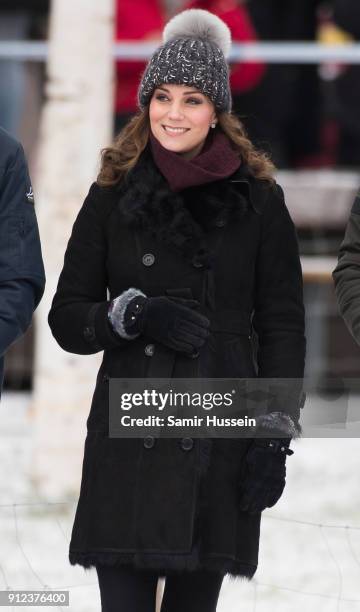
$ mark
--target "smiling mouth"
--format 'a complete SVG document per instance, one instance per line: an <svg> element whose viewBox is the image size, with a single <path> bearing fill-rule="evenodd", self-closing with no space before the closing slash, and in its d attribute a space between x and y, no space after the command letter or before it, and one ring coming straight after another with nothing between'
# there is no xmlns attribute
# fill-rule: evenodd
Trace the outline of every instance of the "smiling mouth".
<svg viewBox="0 0 360 612"><path fill-rule="evenodd" d="M166 133L174 135L178 135L186 133L191 128L184 128L172 127L164 125L163 124L163 128Z"/></svg>

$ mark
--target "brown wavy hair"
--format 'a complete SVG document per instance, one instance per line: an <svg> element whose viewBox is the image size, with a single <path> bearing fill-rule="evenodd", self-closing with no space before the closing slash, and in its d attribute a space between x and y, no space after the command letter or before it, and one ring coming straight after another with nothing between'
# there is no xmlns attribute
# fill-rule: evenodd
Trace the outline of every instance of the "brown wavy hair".
<svg viewBox="0 0 360 612"><path fill-rule="evenodd" d="M149 139L150 130L149 107L132 117L115 139L112 146L104 148L101 152L101 167L96 181L100 186L107 187L114 186L135 166ZM267 154L256 148L247 136L244 126L238 117L231 113L218 113L218 125L216 129L221 129L229 139L241 158L243 163L247 164L255 177L271 183L275 182L273 176L275 167Z"/></svg>

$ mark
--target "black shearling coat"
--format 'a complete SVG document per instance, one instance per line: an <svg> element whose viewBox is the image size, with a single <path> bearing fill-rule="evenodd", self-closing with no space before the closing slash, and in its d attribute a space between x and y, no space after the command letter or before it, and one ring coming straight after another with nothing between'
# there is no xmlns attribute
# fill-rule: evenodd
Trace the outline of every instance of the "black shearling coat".
<svg viewBox="0 0 360 612"><path fill-rule="evenodd" d="M173 377L188 378L303 377L305 351L302 277L295 229L285 204L281 188L254 178L245 164L227 179L173 193L153 162L150 151L146 149L130 176L117 187L101 188L94 182L75 222L49 317L53 335L64 350L83 355L104 351L88 420L81 489L70 546L70 563L89 567L97 563L112 564L125 563L137 568L148 568L164 575L174 571L206 568L250 578L257 568L261 514L250 515L238 510L238 481L249 439L194 439L192 446L179 439L156 439L153 445L145 444L143 439L108 438L108 377ZM117 336L110 327L107 316L109 301L130 287L137 287L149 296L169 294L191 296L201 302L201 311L211 320L211 334L195 360L142 336L130 341ZM288 409L296 421L299 415L297 402ZM258 339L256 352L252 342L251 330L256 332Z"/></svg>

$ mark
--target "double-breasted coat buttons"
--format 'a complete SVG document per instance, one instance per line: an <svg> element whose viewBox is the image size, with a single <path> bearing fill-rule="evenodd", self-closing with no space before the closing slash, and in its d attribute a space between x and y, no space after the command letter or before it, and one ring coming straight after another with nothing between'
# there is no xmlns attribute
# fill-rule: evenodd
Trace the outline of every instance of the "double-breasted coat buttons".
<svg viewBox="0 0 360 612"><path fill-rule="evenodd" d="M147 253L143 255L142 259L142 263L146 266L150 266L154 264L155 260L155 256L151 253Z"/></svg>
<svg viewBox="0 0 360 612"><path fill-rule="evenodd" d="M193 448L194 444L194 443L193 439L189 437L185 437L184 439L183 437L180 443L181 448L185 451L189 451Z"/></svg>
<svg viewBox="0 0 360 612"><path fill-rule="evenodd" d="M146 356L150 357L153 356L155 349L155 348L154 344L147 344L145 347L144 351Z"/></svg>
<svg viewBox="0 0 360 612"><path fill-rule="evenodd" d="M196 255L195 255L192 260L192 265L196 268L201 268L205 265L200 261L199 260Z"/></svg>
<svg viewBox="0 0 360 612"><path fill-rule="evenodd" d="M146 436L143 441L143 445L146 449L150 449L154 447L155 443L155 439L154 437L149 435L150 436Z"/></svg>

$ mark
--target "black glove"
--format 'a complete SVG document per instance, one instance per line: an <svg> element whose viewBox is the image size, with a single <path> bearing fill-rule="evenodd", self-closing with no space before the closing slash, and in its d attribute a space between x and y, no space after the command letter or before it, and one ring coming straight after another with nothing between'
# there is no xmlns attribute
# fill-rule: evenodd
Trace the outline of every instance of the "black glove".
<svg viewBox="0 0 360 612"><path fill-rule="evenodd" d="M245 457L243 474L240 480L240 510L249 512L251 514L262 511L266 508L274 506L281 496L285 487L286 465L286 455L292 455L293 451L288 448L289 444L289 439L255 439L252 443Z"/></svg>
<svg viewBox="0 0 360 612"><path fill-rule="evenodd" d="M196 354L199 348L204 344L210 333L210 322L208 318L193 309L200 307L198 301L184 298L160 296L151 298L139 296L133 299L129 304L125 312L124 325L127 333L135 334L142 333L159 342L177 351L189 354Z"/></svg>

